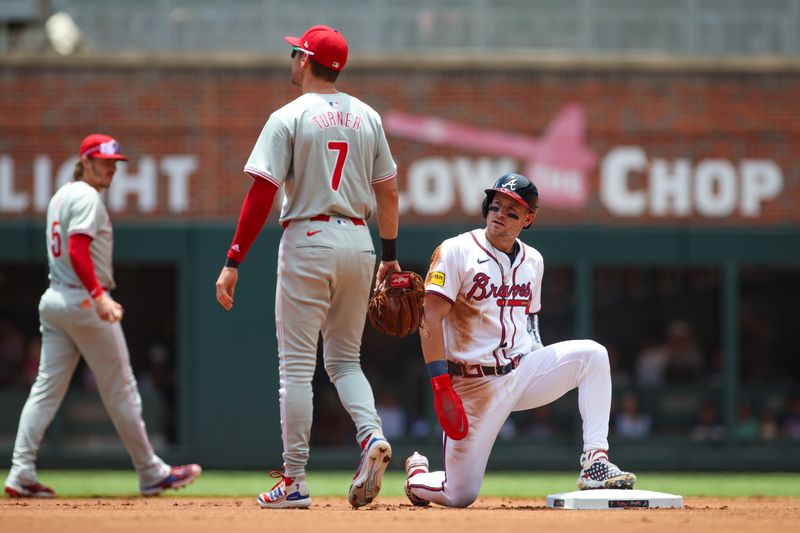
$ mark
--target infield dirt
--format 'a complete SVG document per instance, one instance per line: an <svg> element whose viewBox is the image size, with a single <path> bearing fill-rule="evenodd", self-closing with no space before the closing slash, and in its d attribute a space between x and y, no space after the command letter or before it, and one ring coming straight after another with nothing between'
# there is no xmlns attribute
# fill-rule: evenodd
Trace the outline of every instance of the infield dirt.
<svg viewBox="0 0 800 533"><path fill-rule="evenodd" d="M253 498L196 498L163 496L155 498L105 498L30 500L0 499L0 529L5 533L71 532L102 531L155 533L180 531L209 532L289 531L293 533L361 531L365 532L454 531L461 533L484 532L499 529L505 531L553 531L564 532L611 531L615 533L639 531L721 532L790 531L800 522L800 498L729 498L686 497L684 510L637 509L598 511L555 510L546 508L544 499L481 498L467 509L449 509L438 507L414 508L403 498L381 498L369 506L354 511L344 498L317 498L309 510L261 510Z"/></svg>

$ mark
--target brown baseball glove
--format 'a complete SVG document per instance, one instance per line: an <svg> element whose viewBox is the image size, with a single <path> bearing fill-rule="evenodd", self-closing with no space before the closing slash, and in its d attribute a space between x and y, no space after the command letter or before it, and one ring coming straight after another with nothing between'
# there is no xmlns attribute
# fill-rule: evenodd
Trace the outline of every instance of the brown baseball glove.
<svg viewBox="0 0 800 533"><path fill-rule="evenodd" d="M390 272L372 296L369 302L367 314L371 324L378 330L387 335L403 337L410 333L416 332L422 319L423 310L424 282L421 276L411 271Z"/></svg>

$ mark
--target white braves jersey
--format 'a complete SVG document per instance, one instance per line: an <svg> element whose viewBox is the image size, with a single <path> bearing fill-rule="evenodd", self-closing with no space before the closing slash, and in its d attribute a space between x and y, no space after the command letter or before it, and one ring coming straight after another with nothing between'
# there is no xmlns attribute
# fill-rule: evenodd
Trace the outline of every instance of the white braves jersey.
<svg viewBox="0 0 800 533"><path fill-rule="evenodd" d="M46 233L49 268L49 279L65 285L84 286L75 273L68 252L68 239L70 235L83 234L91 236L90 254L97 279L101 286L107 289L115 288L112 263L113 247L113 230L109 215L98 191L84 181L76 181L65 184L54 195L48 204Z"/></svg>
<svg viewBox="0 0 800 533"><path fill-rule="evenodd" d="M281 223L291 220L311 218L321 214L335 214L367 220L374 209L372 185L396 176L396 166L388 145L379 114L362 101L345 93L338 92L333 94L306 93L273 113L263 128L244 169L251 176L266 179L279 187L285 184L285 193L280 216Z"/></svg>
<svg viewBox="0 0 800 533"><path fill-rule="evenodd" d="M494 248L487 240L483 229L477 229L444 241L434 252L426 280L426 293L434 293L454 305L444 319L444 340L447 359L464 364L478 364L488 366L502 366L508 364L513 356L528 353L541 347L537 327L530 327L528 315L538 313L541 308L541 285L543 273L543 257L537 250L517 240L520 249L513 264L505 253Z"/></svg>

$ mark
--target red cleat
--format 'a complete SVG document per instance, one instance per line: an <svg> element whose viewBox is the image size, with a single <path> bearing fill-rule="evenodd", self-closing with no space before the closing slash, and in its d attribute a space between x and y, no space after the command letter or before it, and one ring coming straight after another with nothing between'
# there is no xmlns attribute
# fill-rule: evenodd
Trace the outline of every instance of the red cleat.
<svg viewBox="0 0 800 533"><path fill-rule="evenodd" d="M38 482L33 482L35 483L25 485L21 484L13 484L5 486L5 492L9 497L16 498L55 498L55 491L51 488L44 485Z"/></svg>
<svg viewBox="0 0 800 533"><path fill-rule="evenodd" d="M155 496L168 489L177 489L185 486L189 484L199 477L202 472L201 466L197 464L187 464L189 465L172 466L170 473L167 477L158 484L148 487L140 487L140 493L144 496Z"/></svg>

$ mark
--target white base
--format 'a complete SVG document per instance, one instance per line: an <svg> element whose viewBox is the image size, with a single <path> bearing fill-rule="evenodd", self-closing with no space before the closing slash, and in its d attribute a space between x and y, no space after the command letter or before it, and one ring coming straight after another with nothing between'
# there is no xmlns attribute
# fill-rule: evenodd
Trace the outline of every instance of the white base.
<svg viewBox="0 0 800 533"><path fill-rule="evenodd" d="M600 489L547 495L547 507L561 509L613 509L636 508L683 508L683 498L679 495L643 490Z"/></svg>

